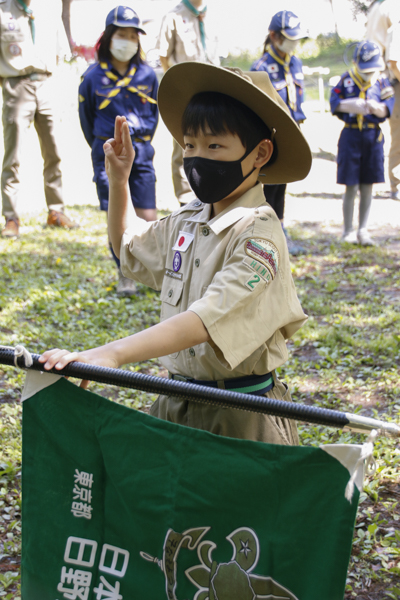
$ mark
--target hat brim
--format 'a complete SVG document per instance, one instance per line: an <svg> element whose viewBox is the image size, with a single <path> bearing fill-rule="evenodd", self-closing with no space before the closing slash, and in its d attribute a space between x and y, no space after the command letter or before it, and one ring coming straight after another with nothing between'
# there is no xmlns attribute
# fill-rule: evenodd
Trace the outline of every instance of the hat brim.
<svg viewBox="0 0 400 600"><path fill-rule="evenodd" d="M260 171L259 181L268 184L281 184L304 179L310 171L312 158L309 146L296 123L289 114L289 109L275 90L266 72L249 72L243 73L203 63L187 62L172 66L164 75L161 81L158 94L159 110L164 122L172 135L183 148L184 142L181 124L184 111L193 96L201 92L218 92L233 97L255 112L271 130L275 129L274 143L277 147L277 159L270 165L266 164Z"/></svg>
<svg viewBox="0 0 400 600"><path fill-rule="evenodd" d="M381 57L380 60L375 62L371 61L368 63L364 63L362 67L361 67L359 63L357 64L357 68L360 72L365 73L373 71L381 71L385 69L385 65L383 60Z"/></svg>
<svg viewBox="0 0 400 600"><path fill-rule="evenodd" d="M288 29L284 29L280 30L280 32L283 36L292 41L295 41L309 37L307 35L307 34L298 27L299 28Z"/></svg>
<svg viewBox="0 0 400 600"><path fill-rule="evenodd" d="M139 27L136 26L130 23L124 22L120 22L116 21L116 22L111 23L118 27L124 28L129 27L136 29L139 33L146 35L147 35L145 31Z"/></svg>

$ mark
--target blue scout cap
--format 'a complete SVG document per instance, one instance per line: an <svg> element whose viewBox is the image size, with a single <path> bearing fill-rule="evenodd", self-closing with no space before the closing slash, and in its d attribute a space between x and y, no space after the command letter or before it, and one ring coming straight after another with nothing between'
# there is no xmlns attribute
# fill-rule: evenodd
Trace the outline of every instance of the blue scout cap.
<svg viewBox="0 0 400 600"><path fill-rule="evenodd" d="M356 64L359 71L364 72L379 70L383 70L385 67L379 46L374 42L366 40L359 43L356 47L353 55L353 59Z"/></svg>
<svg viewBox="0 0 400 600"><path fill-rule="evenodd" d="M139 17L135 11L131 8L123 5L119 5L109 12L106 19L106 28L110 25L115 25L119 27L132 27L137 29L142 35L147 33L142 29L142 25Z"/></svg>
<svg viewBox="0 0 400 600"><path fill-rule="evenodd" d="M279 32L283 35L290 40L298 40L302 38L307 37L307 35L301 31L300 25L300 21L297 15L290 11L280 11L273 16L271 22L269 26L269 31Z"/></svg>

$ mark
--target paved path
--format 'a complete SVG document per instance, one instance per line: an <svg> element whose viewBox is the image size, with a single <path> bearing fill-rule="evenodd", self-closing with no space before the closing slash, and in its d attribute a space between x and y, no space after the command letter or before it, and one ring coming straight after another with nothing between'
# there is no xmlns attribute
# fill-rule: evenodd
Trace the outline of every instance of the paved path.
<svg viewBox="0 0 400 600"><path fill-rule="evenodd" d="M336 173L335 154L341 123L328 113L323 114L316 112L317 104L306 103L308 118L303 127L303 131L309 142L314 156L313 166L307 179L288 185L286 212L286 224L290 226L302 222L319 222L327 226L331 224L340 225L342 221L341 202L344 187L336 184ZM59 135L66 205L98 205L95 187L92 181L92 168L89 148L85 141L80 128L77 112L77 88L79 84L79 76L78 67L71 68L66 66L56 76L58 106L57 115L57 126ZM21 215L37 215L45 210L42 175L43 166L36 133L32 125L28 133L23 150L21 174L22 199L21 206ZM171 177L170 160L172 149L171 137L160 120L154 141L156 151L155 162L157 177L157 203L159 209L172 210L178 208L178 204L174 196ZM388 184L379 184L374 187L375 198L373 203L370 221L371 226L374 230L385 223L396 227L400 226L400 202L393 201L388 198ZM386 153L390 144L389 124L385 123L383 127L386 139ZM2 161L2 148L0 157Z"/></svg>

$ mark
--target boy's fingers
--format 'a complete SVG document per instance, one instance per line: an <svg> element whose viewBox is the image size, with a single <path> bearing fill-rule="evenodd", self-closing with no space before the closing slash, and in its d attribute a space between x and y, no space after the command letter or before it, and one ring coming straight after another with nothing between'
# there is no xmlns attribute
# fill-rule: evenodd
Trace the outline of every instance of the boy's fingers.
<svg viewBox="0 0 400 600"><path fill-rule="evenodd" d="M54 353L58 351L58 349L53 349L51 350L45 351L39 358L39 362L46 362L47 359Z"/></svg>
<svg viewBox="0 0 400 600"><path fill-rule="evenodd" d="M135 153L133 147L130 133L128 124L126 122L123 124L122 131L122 142L123 146L126 151L128 157L133 159L135 155Z"/></svg>
<svg viewBox="0 0 400 600"><path fill-rule="evenodd" d="M116 145L116 143L115 138L109 138L103 145L103 149L105 153L110 152Z"/></svg>
<svg viewBox="0 0 400 600"><path fill-rule="evenodd" d="M39 359L40 362L45 363L45 369L51 369L55 364L65 353L70 353L66 350L62 350L57 348L44 352Z"/></svg>
<svg viewBox="0 0 400 600"><path fill-rule="evenodd" d="M119 143L121 142L121 129L123 125L126 121L126 117L122 116L117 116L115 122L115 133L114 137L118 144Z"/></svg>
<svg viewBox="0 0 400 600"><path fill-rule="evenodd" d="M120 138L121 119L120 115L119 117L118 115L115 120L114 131L114 139L117 140Z"/></svg>
<svg viewBox="0 0 400 600"><path fill-rule="evenodd" d="M44 362L44 370L50 370L53 368L60 370L66 366L69 363L77 360L78 355L77 351L72 353L67 350L57 349L45 352L40 358L40 362Z"/></svg>
<svg viewBox="0 0 400 600"><path fill-rule="evenodd" d="M79 387L81 387L81 388L86 390L88 388L90 381L88 380L82 380Z"/></svg>

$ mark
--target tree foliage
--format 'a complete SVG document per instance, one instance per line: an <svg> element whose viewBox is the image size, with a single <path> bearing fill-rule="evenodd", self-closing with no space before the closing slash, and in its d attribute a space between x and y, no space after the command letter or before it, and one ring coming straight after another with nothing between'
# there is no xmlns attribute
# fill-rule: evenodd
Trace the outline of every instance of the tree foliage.
<svg viewBox="0 0 400 600"><path fill-rule="evenodd" d="M362 14L367 14L367 13L371 6L380 0L349 0L352 8L353 17L356 19L357 15Z"/></svg>

